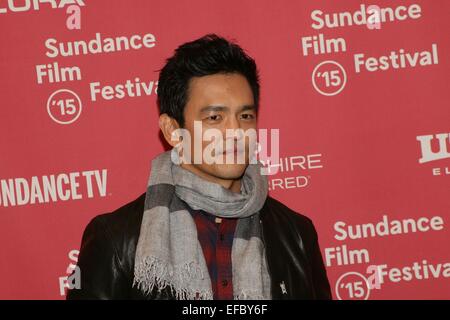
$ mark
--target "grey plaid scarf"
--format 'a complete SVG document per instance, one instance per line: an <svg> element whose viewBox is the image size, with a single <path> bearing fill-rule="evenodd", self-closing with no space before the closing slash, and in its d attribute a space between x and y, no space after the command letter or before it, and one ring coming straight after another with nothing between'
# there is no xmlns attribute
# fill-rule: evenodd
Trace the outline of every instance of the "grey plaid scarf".
<svg viewBox="0 0 450 320"><path fill-rule="evenodd" d="M241 180L241 193L235 193L217 184L205 180L171 161L171 151L166 151L153 160L145 199L144 212L136 252L133 284L146 293L151 292L155 286L159 291L169 286L177 299L213 299L212 285L202 249L197 237L196 225L186 205L195 210L200 209L219 217L230 218L239 218L237 224L232 247L232 278L234 299L270 299L270 278L266 263L264 246L262 240L259 212L265 201L268 192L267 177L260 174L260 164L249 164Z"/></svg>

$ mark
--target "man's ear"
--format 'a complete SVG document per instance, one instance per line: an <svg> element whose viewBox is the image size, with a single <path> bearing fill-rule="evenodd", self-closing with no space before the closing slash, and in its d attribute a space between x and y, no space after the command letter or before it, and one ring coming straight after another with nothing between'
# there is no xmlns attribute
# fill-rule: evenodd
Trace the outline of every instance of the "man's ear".
<svg viewBox="0 0 450 320"><path fill-rule="evenodd" d="M166 141L173 147L179 143L181 138L175 139L174 140L172 135L175 131L175 135L176 134L175 130L179 129L180 127L177 121L165 113L160 115L159 120L159 126L164 136ZM176 137L179 137L179 135L176 135Z"/></svg>

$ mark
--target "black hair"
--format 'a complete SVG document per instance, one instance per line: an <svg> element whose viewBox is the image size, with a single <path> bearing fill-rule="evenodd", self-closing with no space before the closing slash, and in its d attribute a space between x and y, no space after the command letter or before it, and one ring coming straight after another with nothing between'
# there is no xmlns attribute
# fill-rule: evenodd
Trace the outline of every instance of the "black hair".
<svg viewBox="0 0 450 320"><path fill-rule="evenodd" d="M258 110L259 102L259 92L260 90L258 70L255 62L240 46L221 37L215 34L208 34L198 39L181 45L175 50L174 55L166 60L164 67L160 70L157 93L157 103L160 115L165 113L176 120L182 128L184 125L184 109L188 99L188 95L189 83L192 77L198 77L220 73L226 74L231 73L238 73L244 76L247 80L252 90L256 111Z"/></svg>

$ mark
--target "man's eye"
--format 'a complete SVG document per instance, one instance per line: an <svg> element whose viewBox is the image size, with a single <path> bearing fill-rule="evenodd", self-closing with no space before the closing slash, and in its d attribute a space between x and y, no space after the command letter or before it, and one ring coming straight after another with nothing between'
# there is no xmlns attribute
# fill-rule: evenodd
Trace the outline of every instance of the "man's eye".
<svg viewBox="0 0 450 320"><path fill-rule="evenodd" d="M210 115L212 116L208 116L207 119L207 120L212 121L217 121L221 119L220 115Z"/></svg>
<svg viewBox="0 0 450 320"><path fill-rule="evenodd" d="M252 114L242 114L241 117L242 119L247 120L252 120L254 119L254 115Z"/></svg>

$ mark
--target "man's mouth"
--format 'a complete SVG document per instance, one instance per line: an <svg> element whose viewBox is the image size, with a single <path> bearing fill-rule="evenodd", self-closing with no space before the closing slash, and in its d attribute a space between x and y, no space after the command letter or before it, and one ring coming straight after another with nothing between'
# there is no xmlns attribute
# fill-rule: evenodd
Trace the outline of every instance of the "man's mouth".
<svg viewBox="0 0 450 320"><path fill-rule="evenodd" d="M224 155L231 154L237 155L243 153L244 151L244 149L235 147L236 148L230 149L225 150L222 154Z"/></svg>

